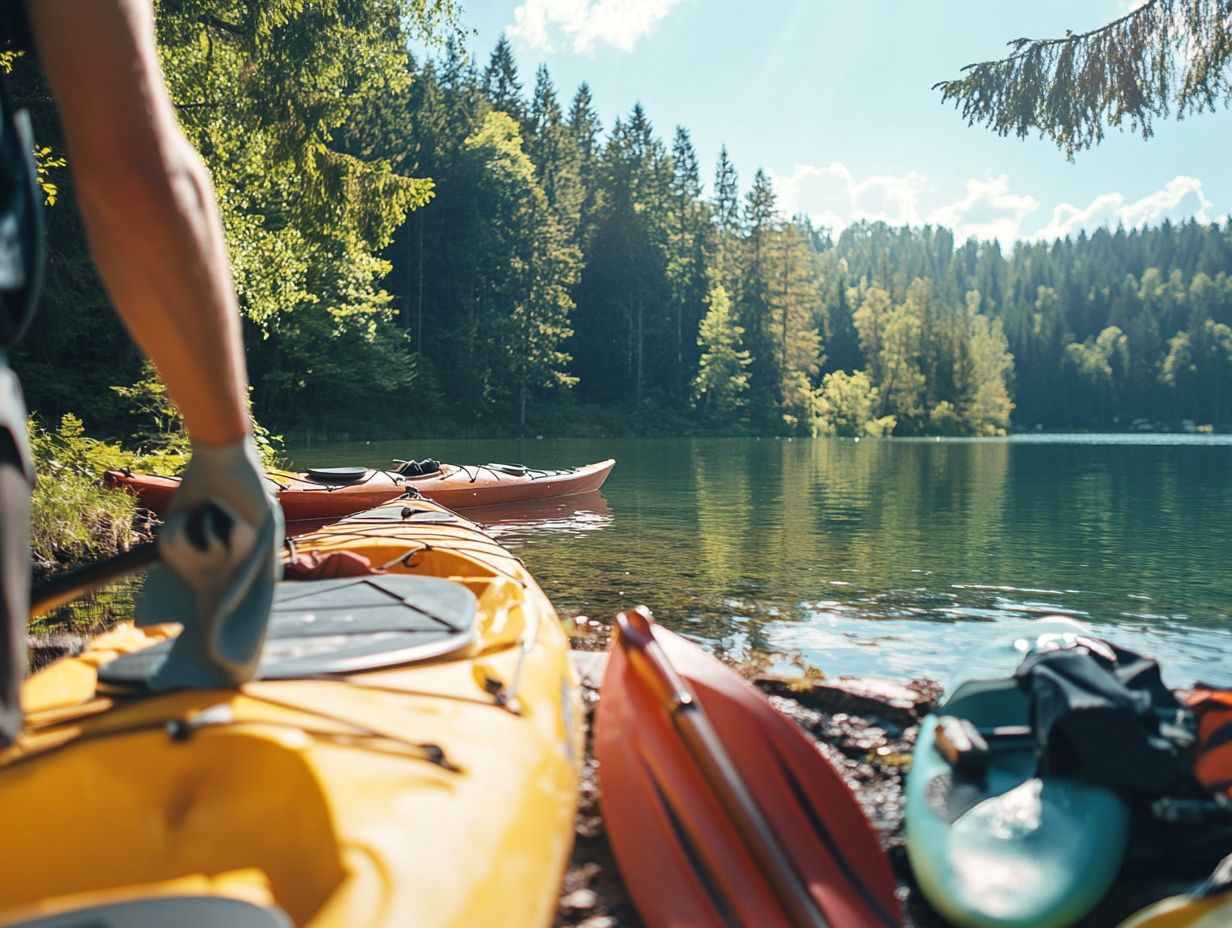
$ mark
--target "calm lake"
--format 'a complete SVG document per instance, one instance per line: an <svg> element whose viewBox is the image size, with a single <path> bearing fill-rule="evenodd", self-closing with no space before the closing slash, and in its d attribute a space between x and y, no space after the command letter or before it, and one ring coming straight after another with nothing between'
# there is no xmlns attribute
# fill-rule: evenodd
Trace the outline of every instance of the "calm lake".
<svg viewBox="0 0 1232 928"><path fill-rule="evenodd" d="M391 458L432 457L455 463L514 462L558 468L614 457L619 462L601 493L516 510L472 509L466 515L487 525L520 554L561 612L608 620L618 610L644 601L666 625L737 656L754 648L802 659L830 674L944 677L968 651L1033 617L1060 612L1090 620L1098 634L1159 658L1172 685L1232 681L1232 436L1123 435L1034 435L992 440L713 439L375 442L290 449L298 465L357 464L388 467Z"/></svg>

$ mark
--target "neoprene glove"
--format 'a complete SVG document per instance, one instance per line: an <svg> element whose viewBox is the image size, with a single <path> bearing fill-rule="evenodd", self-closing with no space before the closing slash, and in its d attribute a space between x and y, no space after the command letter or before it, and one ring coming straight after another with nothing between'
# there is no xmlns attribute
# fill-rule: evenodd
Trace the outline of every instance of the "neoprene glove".
<svg viewBox="0 0 1232 928"><path fill-rule="evenodd" d="M275 584L281 575L280 551L283 541L283 517L262 470L251 438L225 447L194 447L192 458L168 507L163 527L158 536L160 562L150 570L136 609L137 625L177 622L184 626L166 661L149 683L153 689L228 687L250 679L256 674L267 627Z"/></svg>

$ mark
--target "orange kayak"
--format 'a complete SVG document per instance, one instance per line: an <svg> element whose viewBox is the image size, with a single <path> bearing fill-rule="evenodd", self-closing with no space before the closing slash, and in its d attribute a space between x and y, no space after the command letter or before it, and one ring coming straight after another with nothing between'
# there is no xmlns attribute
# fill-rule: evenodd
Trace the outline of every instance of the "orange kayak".
<svg viewBox="0 0 1232 928"><path fill-rule="evenodd" d="M272 472L267 476L277 487L276 494L288 521L337 518L371 508L416 489L425 497L453 509L481 507L572 495L598 490L616 463L612 459L572 469L543 470L503 464L469 465L440 464L436 471L417 475L355 467L311 469L304 473ZM179 478L134 473L126 469L106 471L103 483L112 488L125 488L136 494L144 507L161 513L179 484Z"/></svg>

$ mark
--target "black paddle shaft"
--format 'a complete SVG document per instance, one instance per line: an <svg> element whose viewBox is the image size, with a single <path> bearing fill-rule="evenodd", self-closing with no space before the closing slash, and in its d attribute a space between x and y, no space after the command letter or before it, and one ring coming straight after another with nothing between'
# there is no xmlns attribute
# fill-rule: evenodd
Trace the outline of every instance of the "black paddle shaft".
<svg viewBox="0 0 1232 928"><path fill-rule="evenodd" d="M31 592L30 615L34 617L47 613L64 604L121 577L145 568L156 562L159 556L156 541L148 541L110 558L95 562L54 577L35 587Z"/></svg>

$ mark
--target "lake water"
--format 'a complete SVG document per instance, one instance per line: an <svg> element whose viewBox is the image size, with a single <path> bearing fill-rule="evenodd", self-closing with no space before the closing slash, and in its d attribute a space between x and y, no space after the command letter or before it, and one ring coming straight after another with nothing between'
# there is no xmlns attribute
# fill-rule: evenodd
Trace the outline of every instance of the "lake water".
<svg viewBox="0 0 1232 928"><path fill-rule="evenodd" d="M601 493L519 510L471 510L466 515L487 525L518 551L563 615L583 613L606 621L618 610L644 601L667 626L735 656L763 650L812 664L827 673L943 677L973 648L1041 615L1061 613L1088 619L1098 634L1161 659L1169 683L1186 686L1196 680L1232 683L1232 436L1120 435L1032 435L993 440L707 439L499 441L427 441L416 443L359 443L291 449L297 465L356 464L387 467L391 458L432 457L455 463L518 462L541 467L572 466L614 456L618 464Z"/></svg>

